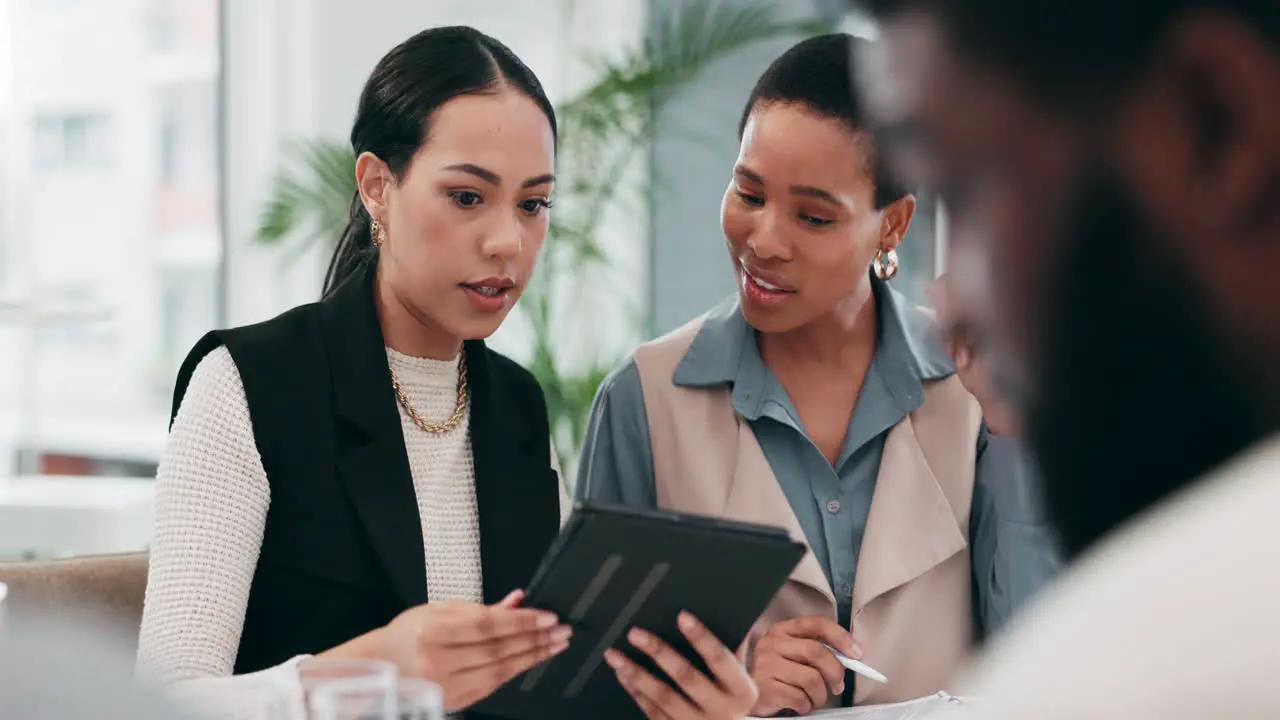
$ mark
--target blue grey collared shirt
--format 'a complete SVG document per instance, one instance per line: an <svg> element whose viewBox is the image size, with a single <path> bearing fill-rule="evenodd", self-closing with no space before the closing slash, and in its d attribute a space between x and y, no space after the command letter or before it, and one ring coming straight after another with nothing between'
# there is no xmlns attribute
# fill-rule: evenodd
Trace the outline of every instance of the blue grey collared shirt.
<svg viewBox="0 0 1280 720"><path fill-rule="evenodd" d="M691 387L730 386L734 409L749 423L835 594L842 624L848 625L859 553L887 432L923 403L923 382L947 377L956 371L936 336L932 319L882 282L873 281L881 334L836 462L832 465L806 434L798 414L782 386L760 356L755 336L734 297L711 311L673 375L674 384ZM979 632L985 637L999 630L1013 612L1054 575L1060 563L1056 545L1040 513L1035 475L1017 440L990 435L984 425L978 436L970 540ZM638 370L630 360L606 378L595 398L578 473L577 499L648 508L657 507L650 435Z"/></svg>

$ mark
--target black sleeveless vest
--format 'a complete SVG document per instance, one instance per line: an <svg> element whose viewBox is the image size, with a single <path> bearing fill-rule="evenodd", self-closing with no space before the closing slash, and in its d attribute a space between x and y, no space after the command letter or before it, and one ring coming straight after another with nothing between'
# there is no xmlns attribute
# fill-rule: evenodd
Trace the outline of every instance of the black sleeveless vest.
<svg viewBox="0 0 1280 720"><path fill-rule="evenodd" d="M301 653L319 653L383 625L405 609L428 601L421 522L374 299L375 264L369 262L323 301L298 307L264 323L210 333L198 342L180 369L171 410L175 417L195 367L210 351L225 344L236 364L246 392L256 444L270 482L271 498L260 556L252 584L235 670L238 675L273 666ZM470 425L479 518L484 599L488 604L527 584L559 529L559 479L551 468L547 412L541 388L529 372L475 340L464 345L470 393Z"/></svg>

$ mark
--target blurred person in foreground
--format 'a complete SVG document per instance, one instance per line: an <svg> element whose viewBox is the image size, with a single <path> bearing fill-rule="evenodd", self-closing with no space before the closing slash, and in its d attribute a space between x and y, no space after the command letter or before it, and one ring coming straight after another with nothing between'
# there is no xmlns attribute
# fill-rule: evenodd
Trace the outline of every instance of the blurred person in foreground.
<svg viewBox="0 0 1280 720"><path fill-rule="evenodd" d="M995 351L1000 385L1015 400L1045 478L1046 508L1074 565L1072 571L990 652L971 685L995 717L1280 717L1272 671L1280 666L1280 574L1274 567L1280 552L1280 207L1280 4L1272 0L1165 0L1122 4L1090 0L879 0L869 3L883 25L880 65L862 79L879 115L882 145L900 168L939 188L951 212L956 291L976 304L980 342Z"/></svg>
<svg viewBox="0 0 1280 720"><path fill-rule="evenodd" d="M0 718L19 720L69 720L77 718L100 718L140 720L178 720L186 717L170 706L157 693L133 682L131 652L123 634L114 632L116 627L94 614L37 613L27 610L6 609L0 598L0 640Z"/></svg>

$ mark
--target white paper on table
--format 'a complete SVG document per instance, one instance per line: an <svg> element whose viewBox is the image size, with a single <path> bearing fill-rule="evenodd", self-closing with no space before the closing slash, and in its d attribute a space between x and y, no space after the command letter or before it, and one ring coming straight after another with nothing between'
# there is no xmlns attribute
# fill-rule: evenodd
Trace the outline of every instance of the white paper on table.
<svg viewBox="0 0 1280 720"><path fill-rule="evenodd" d="M804 717L820 717L830 720L961 720L974 716L972 706L968 700L942 692L900 703L861 706L857 707L815 711Z"/></svg>

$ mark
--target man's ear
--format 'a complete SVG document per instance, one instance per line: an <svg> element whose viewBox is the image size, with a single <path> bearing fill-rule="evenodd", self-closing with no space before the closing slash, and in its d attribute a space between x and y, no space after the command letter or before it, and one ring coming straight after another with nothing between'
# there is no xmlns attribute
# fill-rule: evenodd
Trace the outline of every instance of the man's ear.
<svg viewBox="0 0 1280 720"><path fill-rule="evenodd" d="M388 191L395 180L387 164L371 152L364 152L357 158L355 167L356 185L366 210L372 218L385 222Z"/></svg>
<svg viewBox="0 0 1280 720"><path fill-rule="evenodd" d="M907 194L885 207L881 212L883 217L879 249L883 251L895 250L905 237L909 229L917 205L915 195Z"/></svg>
<svg viewBox="0 0 1280 720"><path fill-rule="evenodd" d="M1175 34L1176 65L1193 153L1193 167L1202 183L1198 196L1226 217L1249 218L1272 215L1275 199L1275 169L1280 163L1280 133L1275 120L1280 113L1280 92L1275 91L1278 69L1274 47L1239 23L1219 18L1201 20Z"/></svg>
<svg viewBox="0 0 1280 720"><path fill-rule="evenodd" d="M1149 81L1124 105L1115 150L1145 209L1168 231L1187 242L1193 255L1209 257L1222 250L1221 242L1254 237L1256 229L1244 225L1273 211L1275 169L1280 162L1280 135L1274 118L1280 113L1280 93L1275 92L1277 68L1273 49L1260 37L1231 19L1201 13L1177 24L1160 48L1160 59Z"/></svg>

